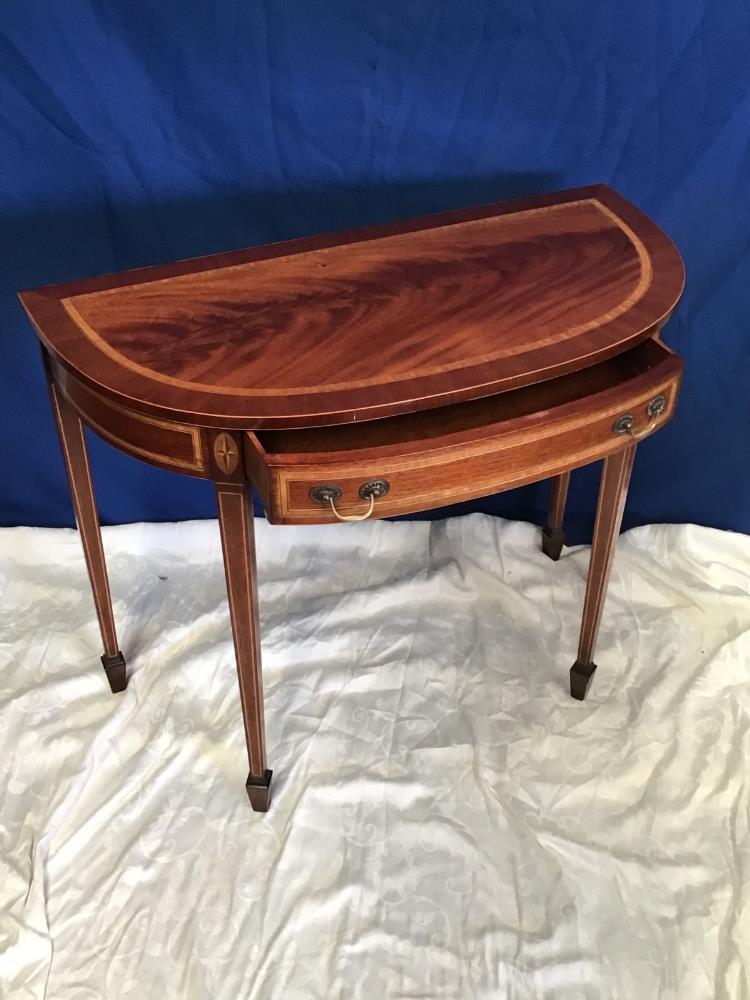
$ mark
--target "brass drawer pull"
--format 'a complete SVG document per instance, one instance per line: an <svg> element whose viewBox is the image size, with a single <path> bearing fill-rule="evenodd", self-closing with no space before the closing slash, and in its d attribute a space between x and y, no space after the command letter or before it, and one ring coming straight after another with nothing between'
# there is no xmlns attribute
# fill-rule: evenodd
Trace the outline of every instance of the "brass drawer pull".
<svg viewBox="0 0 750 1000"><path fill-rule="evenodd" d="M667 399L664 394L659 394L650 401L646 408L647 416L652 419L659 416L666 409Z"/></svg>
<svg viewBox="0 0 750 1000"><path fill-rule="evenodd" d="M618 434L626 434L638 441L645 437L654 429L659 417L666 410L667 400L665 394L659 394L646 405L646 414L649 418L649 422L640 432L634 433L633 428L635 421L633 415L629 413L618 418L613 425L613 433Z"/></svg>
<svg viewBox="0 0 750 1000"><path fill-rule="evenodd" d="M330 499L329 501L332 512L339 521L353 522L366 520L370 517L373 511L374 507L375 498L374 494L370 494L369 499L369 506L365 514L347 515L340 514L336 509L334 500Z"/></svg>
<svg viewBox="0 0 750 1000"><path fill-rule="evenodd" d="M323 504L328 503L334 516L340 521L353 522L366 520L373 514L375 499L383 496L390 490L390 484L385 480L384 479L369 480L360 486L358 493L361 498L369 501L368 509L364 514L346 515L341 514L336 508L335 503L341 499L342 491L340 487L334 484L321 485L312 487L309 492L309 497L313 502Z"/></svg>
<svg viewBox="0 0 750 1000"><path fill-rule="evenodd" d="M336 501L340 499L342 495L342 491L339 486L331 484L314 486L309 490L309 498L316 503L323 504Z"/></svg>

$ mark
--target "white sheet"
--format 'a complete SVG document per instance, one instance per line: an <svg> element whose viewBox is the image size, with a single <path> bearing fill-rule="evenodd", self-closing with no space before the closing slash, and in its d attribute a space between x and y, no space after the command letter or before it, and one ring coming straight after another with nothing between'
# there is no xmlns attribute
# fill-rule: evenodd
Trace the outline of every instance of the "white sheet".
<svg viewBox="0 0 750 1000"><path fill-rule="evenodd" d="M566 550L558 565L541 555L536 528L476 515L451 521L303 528L258 527L268 747L274 773L272 810L253 815L245 798L246 764L216 523L105 528L116 616L132 679L125 695L110 696L98 660L99 640L77 535L71 531L7 529L0 533L3 603L0 741L2 779L0 983L11 1000L240 998L380 1000L526 998L655 1000L749 997L750 861L748 786L750 683L750 538L696 527L647 527L620 540L599 643L598 672L585 704L568 698L567 675L575 649L588 550Z"/></svg>

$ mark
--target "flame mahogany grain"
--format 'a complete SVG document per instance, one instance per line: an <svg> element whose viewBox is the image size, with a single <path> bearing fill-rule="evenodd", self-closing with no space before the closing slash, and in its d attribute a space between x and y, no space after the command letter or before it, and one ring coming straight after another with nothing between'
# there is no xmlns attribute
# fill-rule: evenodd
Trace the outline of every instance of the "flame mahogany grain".
<svg viewBox="0 0 750 1000"><path fill-rule="evenodd" d="M50 353L82 380L123 405L177 420L227 428L298 427L357 422L489 395L595 364L649 337L669 317L683 286L683 265L673 244L653 222L610 188L597 186L251 249L27 291L20 298Z"/></svg>

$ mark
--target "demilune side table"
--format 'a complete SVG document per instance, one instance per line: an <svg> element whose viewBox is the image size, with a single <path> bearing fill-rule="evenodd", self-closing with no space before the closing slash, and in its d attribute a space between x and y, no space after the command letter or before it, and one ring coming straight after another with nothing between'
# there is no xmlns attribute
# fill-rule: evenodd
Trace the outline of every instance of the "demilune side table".
<svg viewBox="0 0 750 1000"><path fill-rule="evenodd" d="M577 656L569 674L571 695L583 700L595 671L594 647L637 443L672 417L683 364L659 337L683 289L684 269L674 245L652 221L610 188L599 185L37 288L19 295L39 338L104 647L102 660L112 692L125 690L127 668L118 644L84 435L84 425L130 455L162 468L214 480L249 764L248 795L255 811L269 808L271 775L266 762L251 485L258 490L271 524L325 523L416 512L551 478L551 505L541 546L551 559L559 558L570 470L604 459Z"/></svg>

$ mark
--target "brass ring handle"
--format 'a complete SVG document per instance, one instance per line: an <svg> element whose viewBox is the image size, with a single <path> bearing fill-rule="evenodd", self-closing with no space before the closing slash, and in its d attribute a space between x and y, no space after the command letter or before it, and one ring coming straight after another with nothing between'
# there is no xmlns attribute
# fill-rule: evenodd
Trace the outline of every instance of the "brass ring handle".
<svg viewBox="0 0 750 1000"><path fill-rule="evenodd" d="M665 410L667 401L665 394L660 394L650 401L646 408L646 414L650 418L648 424L637 433L632 430L635 422L633 415L629 413L623 415L616 420L612 429L615 434L627 434L635 441L639 441L648 435L655 428L659 417Z"/></svg>
<svg viewBox="0 0 750 1000"><path fill-rule="evenodd" d="M386 479L373 479L367 481L360 486L358 493L363 500L369 501L368 510L363 514L344 515L336 509L336 501L340 500L343 492L340 486L333 484L328 484L313 486L309 492L309 497L313 502L321 504L329 504L332 512L339 521L350 522L363 521L369 518L373 513L375 500L385 495L390 490L390 485Z"/></svg>
<svg viewBox="0 0 750 1000"><path fill-rule="evenodd" d="M369 518L373 512L375 500L375 494L369 493L369 508L364 514L346 515L341 514L336 510L334 498L329 496L328 501L334 515L339 521L348 522L352 522L363 521Z"/></svg>
<svg viewBox="0 0 750 1000"><path fill-rule="evenodd" d="M638 441L647 436L654 428L657 422L656 418L652 418L646 426L640 431L634 434L632 430L628 432L630 437L635 441Z"/></svg>
<svg viewBox="0 0 750 1000"><path fill-rule="evenodd" d="M625 414L617 420L613 426L614 433L620 435L628 435L633 441L639 441L650 433L657 423L657 418L652 418L646 426L638 432L633 432L634 419L631 414Z"/></svg>

